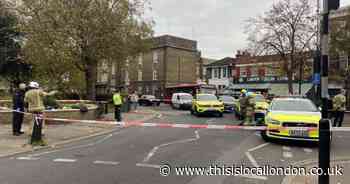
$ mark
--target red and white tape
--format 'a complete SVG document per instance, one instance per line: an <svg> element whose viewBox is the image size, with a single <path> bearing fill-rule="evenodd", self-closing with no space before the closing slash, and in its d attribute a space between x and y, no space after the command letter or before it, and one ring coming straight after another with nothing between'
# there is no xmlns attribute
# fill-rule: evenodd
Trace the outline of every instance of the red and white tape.
<svg viewBox="0 0 350 184"><path fill-rule="evenodd" d="M306 130L308 131L317 130L317 128L297 128L299 127L291 128L293 127L285 128L278 128L269 129L265 126L248 126L226 125L218 125L196 124L192 124L160 123L147 123L135 121L127 122L106 121L86 120L61 119L59 118L44 118L42 119L59 122L81 123L94 124L98 124L117 125L127 127L133 126L140 127L149 127L170 128L180 128L205 129L226 130L250 130L254 131L269 130L285 130L283 129L291 130L295 129L296 130Z"/></svg>

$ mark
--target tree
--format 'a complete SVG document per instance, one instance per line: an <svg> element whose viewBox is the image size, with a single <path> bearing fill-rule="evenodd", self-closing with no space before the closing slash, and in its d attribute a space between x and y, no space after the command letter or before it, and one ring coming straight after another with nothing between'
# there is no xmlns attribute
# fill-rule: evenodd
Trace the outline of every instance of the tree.
<svg viewBox="0 0 350 184"><path fill-rule="evenodd" d="M21 27L26 36L26 43L24 49L25 60L44 71L44 75L48 74L55 78L49 78L51 82L55 81L56 85L62 85L63 76L71 76L72 73L81 72L84 77L87 95L89 99L95 99L96 91L96 83L98 62L105 61L110 63L117 62L123 62L127 56L133 55L146 49L148 45L144 40L152 35L152 22L143 18L143 13L147 2L143 0L47 0L43 1L33 0L23 0L23 3L17 8L18 13L21 17Z"/></svg>
<svg viewBox="0 0 350 184"><path fill-rule="evenodd" d="M247 27L248 39L250 48L256 55L267 54L271 55L276 54L280 56L282 61L281 62L282 68L288 79L288 88L290 93L293 93L293 77L297 72L299 67L303 65L307 56L310 56L311 51L314 50L317 33L316 28L316 15L313 10L315 6L311 4L310 0L281 0L272 6L272 8L263 15L248 20Z"/></svg>
<svg viewBox="0 0 350 184"><path fill-rule="evenodd" d="M16 86L20 83L26 81L30 77L31 66L23 62L20 55L21 47L22 34L18 31L17 26L17 18L15 14L8 9L8 5L4 2L0 0L0 75L10 83L12 87Z"/></svg>

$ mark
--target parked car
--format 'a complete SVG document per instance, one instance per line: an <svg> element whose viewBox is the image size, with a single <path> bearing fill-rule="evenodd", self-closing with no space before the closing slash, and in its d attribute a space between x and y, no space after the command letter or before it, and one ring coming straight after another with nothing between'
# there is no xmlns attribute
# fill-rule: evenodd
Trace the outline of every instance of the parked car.
<svg viewBox="0 0 350 184"><path fill-rule="evenodd" d="M219 96L219 101L223 102L224 104L224 111L227 112L234 112L234 110L238 100L231 96L225 95L221 95L223 96Z"/></svg>
<svg viewBox="0 0 350 184"><path fill-rule="evenodd" d="M195 97L195 98L192 103L191 114L195 115L206 114L218 114L220 118L221 117L223 116L224 106L223 102L220 102L216 96L212 94L197 94Z"/></svg>
<svg viewBox="0 0 350 184"><path fill-rule="evenodd" d="M261 132L262 138L268 141L271 139L294 140L302 140L313 141L317 142L319 137L318 129L318 125L321 118L321 114L319 110L311 100L303 98L276 98L272 101L265 119L265 124L268 129Z"/></svg>
<svg viewBox="0 0 350 184"><path fill-rule="evenodd" d="M180 109L190 109L192 105L193 96L191 94L187 93L174 93L172 96L171 104L173 108Z"/></svg>
<svg viewBox="0 0 350 184"><path fill-rule="evenodd" d="M145 106L152 106L156 105L159 106L161 101L154 96L152 95L142 95L141 98L139 98L138 102L140 106L144 105Z"/></svg>

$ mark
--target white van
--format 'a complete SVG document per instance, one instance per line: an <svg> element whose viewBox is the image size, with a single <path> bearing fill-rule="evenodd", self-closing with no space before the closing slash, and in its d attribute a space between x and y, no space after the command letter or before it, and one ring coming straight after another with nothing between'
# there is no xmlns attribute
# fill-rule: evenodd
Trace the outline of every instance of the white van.
<svg viewBox="0 0 350 184"><path fill-rule="evenodd" d="M172 98L171 103L173 108L180 109L190 109L192 105L193 96L191 94L187 93L174 93L172 96Z"/></svg>

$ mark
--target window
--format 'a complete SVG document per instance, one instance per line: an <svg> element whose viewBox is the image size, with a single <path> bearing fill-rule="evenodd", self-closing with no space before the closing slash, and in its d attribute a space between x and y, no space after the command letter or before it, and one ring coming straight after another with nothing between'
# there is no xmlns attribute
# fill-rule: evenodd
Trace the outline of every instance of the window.
<svg viewBox="0 0 350 184"><path fill-rule="evenodd" d="M142 71L140 70L138 70L138 81L142 81Z"/></svg>
<svg viewBox="0 0 350 184"><path fill-rule="evenodd" d="M218 74L219 74L218 69L214 69L214 78L218 78L219 77Z"/></svg>
<svg viewBox="0 0 350 184"><path fill-rule="evenodd" d="M129 67L129 64L130 62L128 57L125 62L125 66L128 67Z"/></svg>
<svg viewBox="0 0 350 184"><path fill-rule="evenodd" d="M207 71L206 75L208 79L212 79L213 78L212 75L212 68L208 68L206 69Z"/></svg>
<svg viewBox="0 0 350 184"><path fill-rule="evenodd" d="M154 51L153 54L153 63L158 63L159 61L158 51Z"/></svg>
<svg viewBox="0 0 350 184"><path fill-rule="evenodd" d="M226 78L227 76L227 68L225 68L227 67L223 68L223 78Z"/></svg>
<svg viewBox="0 0 350 184"><path fill-rule="evenodd" d="M153 80L158 80L157 71L155 69L153 72Z"/></svg>
<svg viewBox="0 0 350 184"><path fill-rule="evenodd" d="M143 54L141 53L138 57L138 64L141 65L143 64Z"/></svg>
<svg viewBox="0 0 350 184"><path fill-rule="evenodd" d="M218 70L218 78L221 79L222 77L221 75L222 71L221 73L221 68L216 69Z"/></svg>

